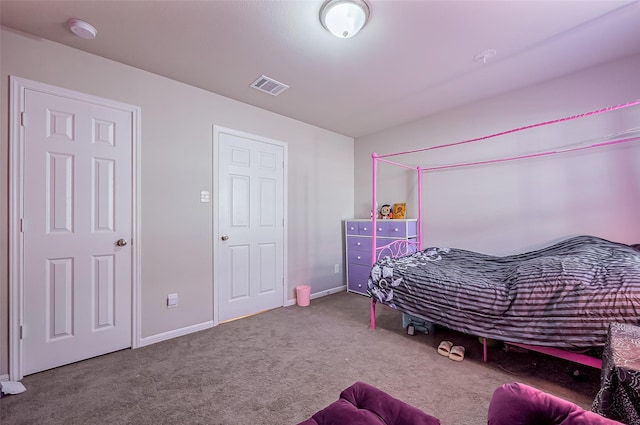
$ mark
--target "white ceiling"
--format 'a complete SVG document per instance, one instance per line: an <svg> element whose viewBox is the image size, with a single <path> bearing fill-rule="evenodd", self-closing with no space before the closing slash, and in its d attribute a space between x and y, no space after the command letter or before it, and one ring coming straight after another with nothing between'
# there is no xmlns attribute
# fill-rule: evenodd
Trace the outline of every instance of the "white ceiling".
<svg viewBox="0 0 640 425"><path fill-rule="evenodd" d="M495 1L367 0L371 9L371 19L366 27L352 39L338 39L329 34L319 23L319 9L324 0L129 1L107 0L103 1L1 0L0 5L0 24L158 74L349 136L358 137L414 120L439 111L553 78L620 57L640 53L640 1L590 0L556 1ZM276 98L248 86L262 73L291 87ZM96 40L83 40L72 34L65 23L70 17L86 20L98 29ZM484 49L496 49L497 55L485 64L472 59Z"/></svg>

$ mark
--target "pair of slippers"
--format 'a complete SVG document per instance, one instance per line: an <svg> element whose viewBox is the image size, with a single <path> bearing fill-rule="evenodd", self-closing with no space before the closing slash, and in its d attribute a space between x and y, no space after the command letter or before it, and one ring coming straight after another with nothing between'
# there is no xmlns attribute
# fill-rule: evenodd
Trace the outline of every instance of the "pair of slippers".
<svg viewBox="0 0 640 425"><path fill-rule="evenodd" d="M442 341L439 345L437 350L439 354L447 357L452 360L456 361L460 361L464 360L465 350L464 346L455 345L450 341Z"/></svg>

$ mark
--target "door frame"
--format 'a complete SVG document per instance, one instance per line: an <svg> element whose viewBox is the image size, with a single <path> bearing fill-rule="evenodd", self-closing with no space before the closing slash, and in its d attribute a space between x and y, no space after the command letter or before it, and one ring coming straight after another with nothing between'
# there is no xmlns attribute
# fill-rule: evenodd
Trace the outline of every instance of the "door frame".
<svg viewBox="0 0 640 425"><path fill-rule="evenodd" d="M32 90L60 97L64 97L115 109L119 109L130 113L132 121L132 179L131 183L132 197L132 238L131 242L132 256L131 279L132 283L131 330L131 348L140 347L141 330L140 307L140 254L141 250L140 227L140 174L141 108L136 106L10 75L10 84L9 149L10 153L9 174L9 371L11 380L18 381L23 378L23 346L21 336L21 329L24 315L24 238L21 229L21 221L24 209L24 128L22 124L26 90Z"/></svg>
<svg viewBox="0 0 640 425"><path fill-rule="evenodd" d="M213 140L212 161L214 169L212 186L213 190L213 194L212 199L214 200L212 220L213 236L214 240L213 245L213 326L219 325L219 296L218 292L219 286L215 283L218 279L219 259L216 253L221 245L221 237L219 221L219 210L220 206L219 197L219 170L220 156L218 155L219 147L219 137L220 133L224 133L259 141L265 143L275 145L283 148L283 218L284 222L283 229L283 295L282 306L285 306L287 302L288 274L288 172L288 144L277 140L268 138L254 134L216 125L213 125Z"/></svg>

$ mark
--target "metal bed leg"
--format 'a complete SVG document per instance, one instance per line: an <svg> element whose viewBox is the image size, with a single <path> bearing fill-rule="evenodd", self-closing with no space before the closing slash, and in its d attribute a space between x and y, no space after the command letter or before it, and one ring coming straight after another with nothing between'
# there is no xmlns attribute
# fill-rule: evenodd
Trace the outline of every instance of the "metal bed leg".
<svg viewBox="0 0 640 425"><path fill-rule="evenodd" d="M375 329L375 307L376 301L375 301L372 296L371 302L370 319L370 327L371 329Z"/></svg>
<svg viewBox="0 0 640 425"><path fill-rule="evenodd" d="M487 354L487 338L485 337L483 337L483 359L485 363L488 361Z"/></svg>

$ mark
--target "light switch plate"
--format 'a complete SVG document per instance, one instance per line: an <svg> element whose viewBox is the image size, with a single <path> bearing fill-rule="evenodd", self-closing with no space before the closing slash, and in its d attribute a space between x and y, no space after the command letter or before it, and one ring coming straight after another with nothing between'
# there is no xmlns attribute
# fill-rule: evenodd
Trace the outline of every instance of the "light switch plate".
<svg viewBox="0 0 640 425"><path fill-rule="evenodd" d="M208 191L201 191L200 194L200 202L203 203L209 203L210 201L210 192Z"/></svg>

